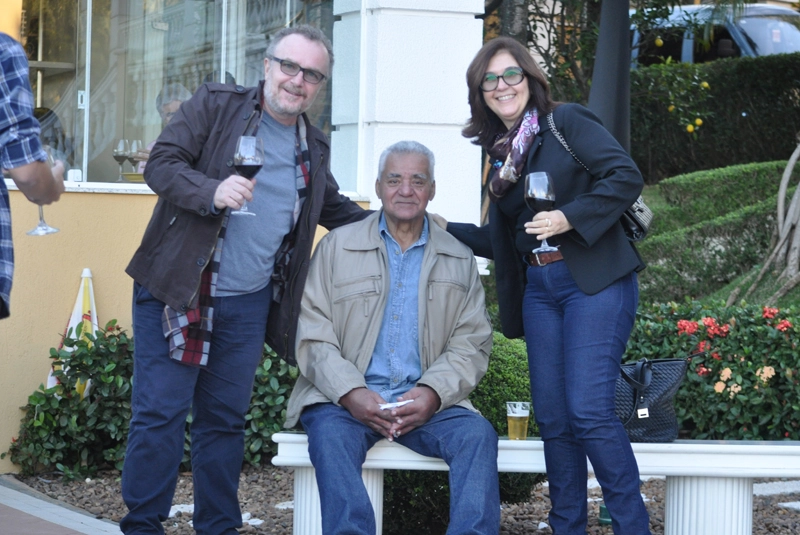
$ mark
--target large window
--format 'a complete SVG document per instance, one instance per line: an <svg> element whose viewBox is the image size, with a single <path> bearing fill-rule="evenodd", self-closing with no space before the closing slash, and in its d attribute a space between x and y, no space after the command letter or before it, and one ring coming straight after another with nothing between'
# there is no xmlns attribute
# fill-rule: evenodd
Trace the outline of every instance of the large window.
<svg viewBox="0 0 800 535"><path fill-rule="evenodd" d="M304 23L320 27L330 38L333 24L332 0L23 0L21 38L31 66L31 81L45 141L73 172L72 176L95 182L118 181L119 169L112 152L119 139L140 140L145 147L156 139L180 101L189 97L202 83L211 81L252 86L262 79L264 52L271 36L285 26ZM312 121L326 132L330 130L330 86L326 85L309 114ZM125 162L123 171L134 172L132 164Z"/></svg>

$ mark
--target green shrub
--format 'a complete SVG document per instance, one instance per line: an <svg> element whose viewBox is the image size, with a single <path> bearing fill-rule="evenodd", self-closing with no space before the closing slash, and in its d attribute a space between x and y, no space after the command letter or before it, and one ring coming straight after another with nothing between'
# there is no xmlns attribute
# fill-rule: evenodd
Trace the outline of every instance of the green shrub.
<svg viewBox="0 0 800 535"><path fill-rule="evenodd" d="M42 385L28 399L19 435L6 453L25 475L61 470L67 478L93 474L99 469L107 467L121 468L131 413L130 404L133 342L113 319L104 329L82 335L81 331L67 334L60 349L51 348L51 357L60 385L47 389ZM84 384L91 379L91 389L88 396L82 399L76 388L79 382Z"/></svg>
<svg viewBox="0 0 800 535"><path fill-rule="evenodd" d="M650 185L664 178L698 170L719 168L735 164L780 160L788 157L796 145L796 135L800 128L800 102L796 88L800 86L800 53L747 58L728 59L699 64L668 64L639 68L631 71L631 154ZM694 112L699 115L703 126L690 133L685 129ZM686 88L695 87L698 81L708 83L707 92L687 92Z"/></svg>
<svg viewBox="0 0 800 535"><path fill-rule="evenodd" d="M698 350L706 351L708 356L692 362L675 400L683 436L695 439L800 440L800 390L798 384L800 357L797 350L798 336L796 328L800 321L797 310L790 308L782 310L752 305L729 307L720 304L712 306L692 302L684 304L668 303L640 307L634 330L628 345L627 359L633 361L642 358L670 358L686 356Z"/></svg>
<svg viewBox="0 0 800 535"><path fill-rule="evenodd" d="M260 466L262 462L267 462L277 451L277 445L271 439L273 434L281 431L285 420L287 403L298 374L297 368L290 366L269 347L265 345L264 357L256 372L251 402L246 418L245 443L245 462L255 466Z"/></svg>
<svg viewBox="0 0 800 535"><path fill-rule="evenodd" d="M775 225L775 214L776 200L774 196L770 199L723 216L670 232L650 237L636 245L648 267L639 276L641 302L664 302L704 296L724 286L762 261L768 253Z"/></svg>
<svg viewBox="0 0 800 535"><path fill-rule="evenodd" d="M411 532L420 535L442 534L446 532L449 519L449 490L448 472L398 471L386 470L384 474L384 532L388 535L404 535ZM500 436L507 435L506 401L530 401L530 394L527 357L524 341L518 340L508 340L498 333L494 333L494 344L487 373L470 397L473 404L494 427ZM528 500L535 485L545 479L543 474L525 474L501 473L500 478L501 501L509 503L514 503ZM528 435L536 435L537 431L532 416Z"/></svg>
<svg viewBox="0 0 800 535"><path fill-rule="evenodd" d="M722 168L695 172L666 179L659 182L658 189L664 200L676 210L668 215L659 214L656 221L669 217L686 226L719 217L766 200L775 199L787 161L774 161L730 166ZM795 168L790 187L800 181L800 168Z"/></svg>
<svg viewBox="0 0 800 535"><path fill-rule="evenodd" d="M26 475L44 472L62 471L66 478L90 476L101 469L111 467L122 470L131 414L131 378L133 374L133 340L112 320L105 328L83 338L80 332L67 334L61 349L50 349L54 366L62 368L55 372L61 384L48 390L42 386L29 397L19 435L1 457L10 454L11 461L20 466L21 472ZM298 370L289 366L266 346L262 361L257 369L245 433L245 462L259 466L277 452L277 445L271 441L272 434L280 430L285 418L286 404ZM190 413L187 417L182 470L191 470ZM93 381L90 395L82 400L75 388L78 382Z"/></svg>

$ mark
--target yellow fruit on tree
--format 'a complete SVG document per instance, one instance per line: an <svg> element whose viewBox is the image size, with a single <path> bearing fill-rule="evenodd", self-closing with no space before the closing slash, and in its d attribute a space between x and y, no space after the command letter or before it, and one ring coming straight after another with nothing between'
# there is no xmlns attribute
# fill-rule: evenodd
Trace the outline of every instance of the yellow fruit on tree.
<svg viewBox="0 0 800 535"><path fill-rule="evenodd" d="M673 112L675 110L675 106L674 105L670 105L668 108L669 113L670 112Z"/></svg>
<svg viewBox="0 0 800 535"><path fill-rule="evenodd" d="M658 47L662 47L664 43L664 41L659 37L657 37L654 42L655 46Z"/></svg>
<svg viewBox="0 0 800 535"><path fill-rule="evenodd" d="M702 119L698 118L696 118L695 121L695 125L699 127L699 125L700 127L703 123Z"/></svg>
<svg viewBox="0 0 800 535"><path fill-rule="evenodd" d="M700 85L703 89L707 89L709 88L709 84L705 81L702 81Z"/></svg>
<svg viewBox="0 0 800 535"><path fill-rule="evenodd" d="M694 125L690 124L686 127L687 132L691 133L694 132L695 128Z"/></svg>

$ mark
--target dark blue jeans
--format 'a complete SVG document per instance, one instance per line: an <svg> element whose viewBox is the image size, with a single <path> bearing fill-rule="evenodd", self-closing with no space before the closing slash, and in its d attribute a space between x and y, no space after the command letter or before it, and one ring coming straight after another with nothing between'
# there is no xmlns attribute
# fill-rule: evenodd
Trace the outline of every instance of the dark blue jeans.
<svg viewBox="0 0 800 535"><path fill-rule="evenodd" d="M450 522L447 535L497 535L500 524L500 508L497 466L497 435L489 422L480 415L461 407L451 407L435 414L426 424L395 440L421 455L442 458L449 465L450 503ZM323 533L327 535L374 535L376 531L374 513L361 476L361 469L369 449L383 437L354 418L347 409L330 403L308 406L301 415L301 422L308 435L310 457L315 470L320 497Z"/></svg>
<svg viewBox="0 0 800 535"><path fill-rule="evenodd" d="M242 522L237 493L244 452L244 418L249 407L255 371L262 357L271 293L271 287L248 295L216 298L214 302L214 321L208 365L203 368L183 365L168 356L168 343L162 332L161 319L164 303L154 298L145 288L135 283L133 302L133 327L135 336L132 417L122 478L122 494L129 511L119 525L125 534L164 534L162 523L168 516L177 480L178 470L183 454L185 421L191 407L193 418L191 428L195 510L192 522L197 533L205 535L237 535Z"/></svg>
<svg viewBox="0 0 800 535"><path fill-rule="evenodd" d="M554 535L584 535L587 524L587 455L592 464L610 515L615 535L650 535L648 514L640 494L639 472L626 432L614 412L615 381L620 372L620 363L634 322L638 299L637 278L635 272L623 277L595 295L587 295L578 288L565 263L561 261L541 267L529 267L527 271L528 282L524 296L523 315L530 371L532 398L536 420L543 440L551 503L550 522Z"/></svg>

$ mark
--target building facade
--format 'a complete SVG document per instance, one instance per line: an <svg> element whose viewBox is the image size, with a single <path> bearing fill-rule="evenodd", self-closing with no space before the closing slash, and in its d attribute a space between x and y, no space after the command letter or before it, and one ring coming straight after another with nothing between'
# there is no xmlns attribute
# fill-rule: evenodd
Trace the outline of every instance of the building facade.
<svg viewBox="0 0 800 535"><path fill-rule="evenodd" d="M190 94L205 80L254 86L263 76L263 56L270 37L282 27L300 23L314 24L332 38L336 60L331 78L310 113L311 120L330 135L332 143L332 170L344 192L368 207L373 200L379 153L389 144L402 139L415 139L429 146L436 155L437 197L428 208L452 221L479 221L481 151L459 135L468 115L465 75L467 65L482 44L483 0L75 0L6 0L0 19L0 30L21 41L31 64L31 80L45 140L68 165L67 191L59 202L45 208L46 220L61 232L41 238L24 234L37 223L37 210L6 180L11 196L16 269L11 298L11 317L0 323L0 452L5 451L18 431L27 397L46 379L50 364L49 349L58 345L73 306L83 268L91 268L100 325L112 319L130 331L130 301L132 282L123 270L141 238L156 199L128 160L122 161L123 178L113 152L120 140L138 140L145 147L157 138L169 110L156 108L166 95L176 95L176 83ZM17 470L7 459L0 460L0 473Z"/></svg>

